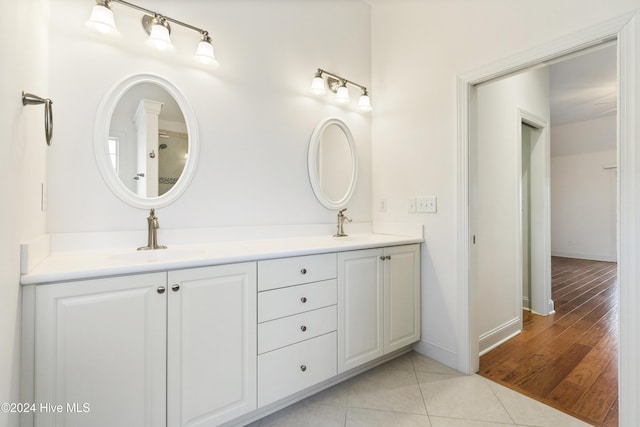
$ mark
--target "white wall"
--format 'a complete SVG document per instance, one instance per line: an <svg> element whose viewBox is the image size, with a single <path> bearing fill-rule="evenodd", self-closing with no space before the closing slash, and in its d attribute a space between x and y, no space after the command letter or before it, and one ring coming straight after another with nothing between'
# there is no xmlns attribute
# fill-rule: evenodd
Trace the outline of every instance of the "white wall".
<svg viewBox="0 0 640 427"><path fill-rule="evenodd" d="M559 256L608 261L616 261L616 168L606 170L603 166L616 164L616 115L587 121L553 126L551 130L552 151L551 168L551 196L552 254Z"/></svg>
<svg viewBox="0 0 640 427"><path fill-rule="evenodd" d="M114 196L103 182L95 163L92 145L93 128L98 105L109 89L126 76L136 73L151 72L167 78L183 92L195 111L199 128L201 156L195 176L187 192L172 205L157 212L163 228L335 223L335 214L318 203L313 195L307 173L307 149L310 136L317 122L329 116L341 118L351 127L358 150L360 170L357 189L348 209L355 222L371 222L371 116L336 106L327 99L318 99L309 95L308 89L316 69L321 67L368 86L371 80L370 37L370 6L358 0L301 2L285 0L236 0L204 1L138 0L137 4L209 30L222 67L212 72L201 70L190 61L199 35L173 24L172 39L177 49L168 55L154 52L145 45L146 36L140 24L141 13L117 4L112 6L122 38L114 40L105 40L90 33L85 25L93 4L74 0L55 0L51 9L51 62L50 85L52 96L56 101L57 149L49 151L49 211L47 227L49 232L144 230L146 213L126 205Z"/></svg>
<svg viewBox="0 0 640 427"><path fill-rule="evenodd" d="M480 1L472 0L449 1L367 0L372 4L373 90L376 108L373 113L373 206L381 198L387 198L387 212L374 212L374 220L420 222L425 225L426 242L423 253L423 333L421 350L452 366L457 366L458 316L456 230L457 163L456 77L496 61L634 10L640 7L639 0L615 0L604 2L596 0L546 0L523 2L507 0ZM406 198L414 195L438 195L438 213L427 215L407 214Z"/></svg>
<svg viewBox="0 0 640 427"><path fill-rule="evenodd" d="M48 56L39 53L46 52L47 42L48 13L47 0L36 0L17 2L9 0L1 0L0 27L4 36L0 39L0 128L3 136L0 142L0 168L2 175L0 182L0 288L0 385L0 402L19 402L20 344L20 307L21 295L19 281L20 243L32 239L45 231L45 218L40 209L41 184L45 181L45 154L46 148L44 132L43 105L22 107L21 94L23 90L45 97L50 96L47 82ZM0 426L18 426L18 415L0 412ZM57 140L54 129L54 146Z"/></svg>
<svg viewBox="0 0 640 427"><path fill-rule="evenodd" d="M472 233L477 235L477 243L473 247L476 262L475 273L478 291L478 311L477 320L481 352L497 344L520 329L521 309L521 264L522 248L520 214L520 193L522 148L517 146L522 131L521 119L518 113L519 108L549 123L549 69L543 67L480 86L477 91L477 146L474 150L477 154L476 171L470 180L474 201L471 215L477 219ZM532 185L545 185L544 180L535 180ZM543 142L537 144L539 149L543 149Z"/></svg>

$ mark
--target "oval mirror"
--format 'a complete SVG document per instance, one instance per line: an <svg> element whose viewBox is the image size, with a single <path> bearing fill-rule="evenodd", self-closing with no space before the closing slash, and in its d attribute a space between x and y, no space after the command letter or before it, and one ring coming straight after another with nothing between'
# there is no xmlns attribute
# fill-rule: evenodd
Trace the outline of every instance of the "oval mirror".
<svg viewBox="0 0 640 427"><path fill-rule="evenodd" d="M357 155L352 134L346 123L336 118L329 118L319 122L314 130L309 144L308 159L308 168L311 185L315 195L322 205L330 209L340 209L345 207L354 192L357 178Z"/></svg>
<svg viewBox="0 0 640 427"><path fill-rule="evenodd" d="M163 207L175 201L186 189L194 174L199 150L197 128L195 117L186 99L174 85L162 77L150 74L142 74L128 77L116 85L107 95L99 107L94 130L94 151L99 169L106 183L116 196L130 205L145 209Z"/></svg>

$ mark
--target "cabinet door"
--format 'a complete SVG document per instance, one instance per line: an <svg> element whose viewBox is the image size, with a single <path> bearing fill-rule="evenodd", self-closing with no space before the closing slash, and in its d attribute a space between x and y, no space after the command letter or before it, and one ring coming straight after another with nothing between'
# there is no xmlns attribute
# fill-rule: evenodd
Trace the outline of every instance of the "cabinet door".
<svg viewBox="0 0 640 427"><path fill-rule="evenodd" d="M356 251L339 253L338 258L338 371L343 372L383 355L383 262L382 257L384 252L380 249Z"/></svg>
<svg viewBox="0 0 640 427"><path fill-rule="evenodd" d="M223 423L256 408L257 312L256 263L245 263L169 272L168 365L168 426L211 426Z"/></svg>
<svg viewBox="0 0 640 427"><path fill-rule="evenodd" d="M420 255L419 244L385 248L385 268L384 273L385 277L384 298L385 303L384 352L387 353L409 345L419 340L421 327L420 305Z"/></svg>
<svg viewBox="0 0 640 427"><path fill-rule="evenodd" d="M166 292L159 293L158 288L166 286L166 272L40 286L36 289L35 388L38 410L35 415L37 426L105 426L161 426L166 424Z"/></svg>

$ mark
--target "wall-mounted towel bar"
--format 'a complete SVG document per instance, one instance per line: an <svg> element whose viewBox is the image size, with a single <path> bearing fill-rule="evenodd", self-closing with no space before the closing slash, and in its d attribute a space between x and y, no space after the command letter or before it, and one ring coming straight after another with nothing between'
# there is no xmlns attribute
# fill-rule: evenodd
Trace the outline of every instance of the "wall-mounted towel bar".
<svg viewBox="0 0 640 427"><path fill-rule="evenodd" d="M45 104L45 130L46 142L48 146L50 146L52 137L53 127L53 122L52 103L51 99L47 98L46 99L23 91L22 94L22 101L23 105L34 105Z"/></svg>

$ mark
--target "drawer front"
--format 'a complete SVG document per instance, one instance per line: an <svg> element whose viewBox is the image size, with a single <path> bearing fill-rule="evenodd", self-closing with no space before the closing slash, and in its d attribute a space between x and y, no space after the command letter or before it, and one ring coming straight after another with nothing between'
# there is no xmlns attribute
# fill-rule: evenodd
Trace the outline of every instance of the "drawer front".
<svg viewBox="0 0 640 427"><path fill-rule="evenodd" d="M259 323L321 308L337 304L337 280L333 279L321 282L295 286L291 287L258 293L258 321Z"/></svg>
<svg viewBox="0 0 640 427"><path fill-rule="evenodd" d="M337 277L337 255L334 253L324 254L268 260L258 262L258 291L280 288L300 284L320 281Z"/></svg>
<svg viewBox="0 0 640 427"><path fill-rule="evenodd" d="M332 377L337 374L336 331L328 334L258 356L258 406L261 407Z"/></svg>
<svg viewBox="0 0 640 427"><path fill-rule="evenodd" d="M337 324L337 310L336 305L320 309L267 322L258 325L258 353L260 354L306 340L335 331Z"/></svg>

